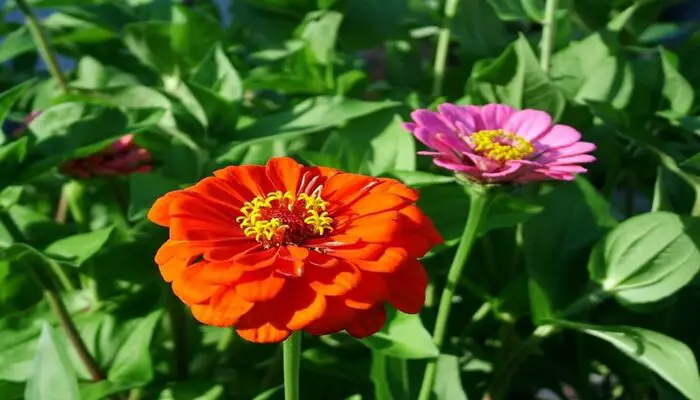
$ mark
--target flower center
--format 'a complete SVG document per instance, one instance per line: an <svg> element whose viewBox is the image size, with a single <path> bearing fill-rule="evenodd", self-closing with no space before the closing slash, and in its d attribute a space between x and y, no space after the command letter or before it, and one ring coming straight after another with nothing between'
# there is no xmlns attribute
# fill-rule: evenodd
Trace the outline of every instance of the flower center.
<svg viewBox="0 0 700 400"><path fill-rule="evenodd" d="M242 215L236 218L245 235L261 243L266 247L278 246L289 244L300 244L306 238L310 236L321 236L333 230L332 225L333 220L326 211L328 203L317 195L304 193L295 196L292 192L275 191L264 196L258 196L251 201L245 203L241 210Z"/></svg>
<svg viewBox="0 0 700 400"><path fill-rule="evenodd" d="M501 162L512 160L520 160L532 154L535 150L534 146L527 140L513 133L508 133L498 128L498 130L483 130L473 133L470 137L474 151L493 160Z"/></svg>

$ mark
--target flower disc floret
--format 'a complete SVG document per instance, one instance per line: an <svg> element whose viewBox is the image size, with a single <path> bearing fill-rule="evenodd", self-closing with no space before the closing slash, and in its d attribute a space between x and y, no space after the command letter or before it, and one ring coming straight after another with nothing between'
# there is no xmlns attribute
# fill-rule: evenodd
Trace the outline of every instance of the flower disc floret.
<svg viewBox="0 0 700 400"><path fill-rule="evenodd" d="M485 156L492 160L503 162L503 161L520 160L525 158L532 154L535 150L534 146L527 140L512 133L505 132L500 128L495 130L482 130L475 133L470 136L474 151Z"/></svg>
<svg viewBox="0 0 700 400"><path fill-rule="evenodd" d="M326 211L328 204L317 195L301 193L297 196L291 192L274 191L264 196L258 196L246 203L240 208L241 215L236 218L245 235L263 244L266 248L288 244L301 244L308 236L320 236L332 232L332 224L333 220Z"/></svg>

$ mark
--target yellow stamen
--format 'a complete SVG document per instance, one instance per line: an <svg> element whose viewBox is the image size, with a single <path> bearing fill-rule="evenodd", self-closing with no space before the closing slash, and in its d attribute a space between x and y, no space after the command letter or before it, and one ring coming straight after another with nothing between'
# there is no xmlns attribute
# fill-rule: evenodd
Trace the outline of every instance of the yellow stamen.
<svg viewBox="0 0 700 400"><path fill-rule="evenodd" d="M473 150L493 160L501 162L511 160L521 160L532 154L535 150L534 146L526 139L513 133L508 133L498 128L498 130L484 130L473 133L469 138L473 144Z"/></svg>
<svg viewBox="0 0 700 400"><path fill-rule="evenodd" d="M279 214L275 212L275 217L267 219L263 217L263 213L276 211L289 214L296 217L311 228L311 232L316 235L321 235L333 231L332 224L333 220L326 211L328 203L318 196L302 193L296 196L291 192L276 191L269 193L265 196L259 196L244 204L240 210L242 215L236 218L245 235L268 245L276 238L278 234L282 234L291 227L283 222L284 217L278 218ZM302 205L304 210L300 210L297 204Z"/></svg>

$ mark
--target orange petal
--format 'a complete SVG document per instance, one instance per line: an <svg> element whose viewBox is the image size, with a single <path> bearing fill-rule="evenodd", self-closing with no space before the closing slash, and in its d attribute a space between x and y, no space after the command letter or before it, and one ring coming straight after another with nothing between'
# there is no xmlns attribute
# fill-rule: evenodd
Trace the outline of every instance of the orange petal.
<svg viewBox="0 0 700 400"><path fill-rule="evenodd" d="M291 334L290 330L283 328L279 328L270 323L266 323L256 328L236 329L236 331L240 337L248 341L256 343L278 343L284 341Z"/></svg>
<svg viewBox="0 0 700 400"><path fill-rule="evenodd" d="M318 319L305 327L303 331L316 335L322 335L334 333L344 330L352 319L357 315L358 311L345 305L341 299L336 297L326 298L326 309L322 318Z"/></svg>
<svg viewBox="0 0 700 400"><path fill-rule="evenodd" d="M314 321L322 317L326 308L326 298L320 293L313 290L303 282L295 281L290 283L282 295L274 302L283 304L292 311L286 323L286 327L291 330L299 330Z"/></svg>
<svg viewBox="0 0 700 400"><path fill-rule="evenodd" d="M185 268L177 279L174 280L172 284L172 288L175 294L186 304L195 304L204 302L210 298L215 293L219 286L198 279L197 274L203 267L203 263L198 263Z"/></svg>
<svg viewBox="0 0 700 400"><path fill-rule="evenodd" d="M261 269L263 270L250 271L246 272L241 276L240 280L235 286L236 293L245 300L251 302L262 302L270 300L276 297L280 292L284 286L286 279L278 275L271 269Z"/></svg>
<svg viewBox="0 0 700 400"><path fill-rule="evenodd" d="M394 179L388 178L377 178L382 184L377 186L376 191L395 194L405 198L413 202L418 200L419 196L417 191L409 187Z"/></svg>
<svg viewBox="0 0 700 400"><path fill-rule="evenodd" d="M159 264L159 269L161 274L163 278L166 282L171 282L180 276L182 272L187 266L187 260L178 258L171 258L169 261L163 264Z"/></svg>
<svg viewBox="0 0 700 400"><path fill-rule="evenodd" d="M399 222L401 217L398 212L387 212L366 217L358 218L354 220L347 226L338 228L338 230L347 235L355 237L365 242L376 243L390 243L394 238L400 234L401 226Z"/></svg>
<svg viewBox="0 0 700 400"><path fill-rule="evenodd" d="M232 240L225 243L209 242L212 244L217 244L217 246L206 249L203 254L205 259L212 261L230 261L237 257L240 257L246 253L254 251L258 248L263 248L260 244L252 240L246 239L241 240Z"/></svg>
<svg viewBox="0 0 700 400"><path fill-rule="evenodd" d="M148 212L147 217L148 219L156 224L167 227L170 222L170 213L169 211L170 203L179 195L180 191L172 191L157 199Z"/></svg>
<svg viewBox="0 0 700 400"><path fill-rule="evenodd" d="M303 167L293 159L286 157L277 157L269 160L265 168L267 177L275 188L284 192L289 192L296 193L300 180Z"/></svg>
<svg viewBox="0 0 700 400"><path fill-rule="evenodd" d="M367 195L359 199L349 207L339 213L364 216L391 211L399 210L412 203L410 201L402 197L391 194L380 193Z"/></svg>
<svg viewBox="0 0 700 400"><path fill-rule="evenodd" d="M345 304L352 308L363 310L369 309L378 303L385 301L387 294L387 288L384 279L384 275L378 273L368 272L362 272L360 281L356 287L345 295Z"/></svg>
<svg viewBox="0 0 700 400"><path fill-rule="evenodd" d="M245 165L236 167L228 167L214 172L215 176L224 180L231 185L235 185L239 184L253 194L249 200L256 196L263 196L275 190L274 186L270 183L265 173L265 167L257 165Z"/></svg>
<svg viewBox="0 0 700 400"><path fill-rule="evenodd" d="M387 279L388 295L389 302L396 308L404 313L413 314L419 313L424 304L428 278L427 274L423 266L417 260L409 259L404 265L395 272Z"/></svg>
<svg viewBox="0 0 700 400"><path fill-rule="evenodd" d="M359 259L352 260L353 263L363 270L368 271L384 273L389 273L393 272L397 269L409 258L409 254L405 249L398 247L391 247L386 249L377 261L367 261Z"/></svg>
<svg viewBox="0 0 700 400"><path fill-rule="evenodd" d="M359 259L362 260L377 260L382 255L386 248L384 245L369 243L358 243L348 246L336 247L327 250L332 256L354 261Z"/></svg>
<svg viewBox="0 0 700 400"><path fill-rule="evenodd" d="M349 334L356 338L363 338L377 333L384 325L386 318L385 310L383 304L380 304L368 310L358 313L354 319L350 323L346 329Z"/></svg>
<svg viewBox="0 0 700 400"><path fill-rule="evenodd" d="M205 304L196 304L191 306L191 310L194 317L199 321L207 325L222 327L227 327L232 326L246 313L253 307L253 303L247 302L236 295L235 291L228 289L221 289Z"/></svg>
<svg viewBox="0 0 700 400"><path fill-rule="evenodd" d="M360 197L365 195L378 181L374 178L362 175L347 173L340 173L331 177L325 184L321 195L323 199L330 203L329 212L332 216L340 207L346 206L351 204Z"/></svg>
<svg viewBox="0 0 700 400"><path fill-rule="evenodd" d="M428 242L432 247L443 243L443 240L441 236L430 219L421 211L415 206L408 206L399 212L416 225L416 230L425 237Z"/></svg>
<svg viewBox="0 0 700 400"><path fill-rule="evenodd" d="M361 277L360 271L354 266L347 262L342 262L331 268L310 268L305 276L308 281L312 289L326 296L339 296L344 295L357 286Z"/></svg>
<svg viewBox="0 0 700 400"><path fill-rule="evenodd" d="M231 183L223 179L215 177L206 177L193 186L185 190L189 193L196 193L200 198L217 205L231 210L237 213L244 202L249 201L252 197L250 191L240 185L231 185Z"/></svg>
<svg viewBox="0 0 700 400"><path fill-rule="evenodd" d="M251 251L241 255L235 259L236 263L246 270L252 271L272 266L277 260L278 253L279 249L275 248L271 248L260 251Z"/></svg>
<svg viewBox="0 0 700 400"><path fill-rule="evenodd" d="M202 266L197 273L197 279L207 283L223 285L229 285L238 281L244 272L244 270L234 263L229 261L219 262L215 262L201 261Z"/></svg>

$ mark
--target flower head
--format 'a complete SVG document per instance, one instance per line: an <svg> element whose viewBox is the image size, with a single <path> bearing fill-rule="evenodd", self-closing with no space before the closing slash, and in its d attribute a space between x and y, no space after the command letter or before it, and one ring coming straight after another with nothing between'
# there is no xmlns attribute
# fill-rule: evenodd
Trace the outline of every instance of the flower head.
<svg viewBox="0 0 700 400"><path fill-rule="evenodd" d="M580 141L582 135L573 128L565 125L553 125L551 117L543 111L528 109L519 111L507 105L491 104L483 106L461 106L450 104L441 104L436 112L417 110L412 113L413 122L403 125L420 141L433 150L418 153L432 156L435 164L464 175L474 181L489 183L525 182L551 179L572 180L576 174L588 171L582 165L596 160L590 153L596 148L595 144Z"/></svg>
<svg viewBox="0 0 700 400"><path fill-rule="evenodd" d="M189 188L168 193L156 201L148 215L149 220L170 228L170 238L159 250L155 259L165 280L171 282L174 293L190 307L195 318L208 325L234 327L242 338L255 342L280 342L293 332L300 330L319 335L346 330L355 337L369 336L381 329L385 320L384 304L388 302L402 312L417 313L422 308L427 282L426 272L417 259L442 240L430 221L414 204L418 197L415 191L392 179L367 177L322 167L305 167L288 158L272 158L266 166L247 165L223 168Z"/></svg>
<svg viewBox="0 0 700 400"><path fill-rule="evenodd" d="M145 149L140 147L134 143L134 136L130 134L123 136L106 148L92 155L82 158L73 159L63 164L60 168L61 172L74 177L84 179L99 176L112 176L125 175L133 173L149 172L152 169L150 153Z"/></svg>

